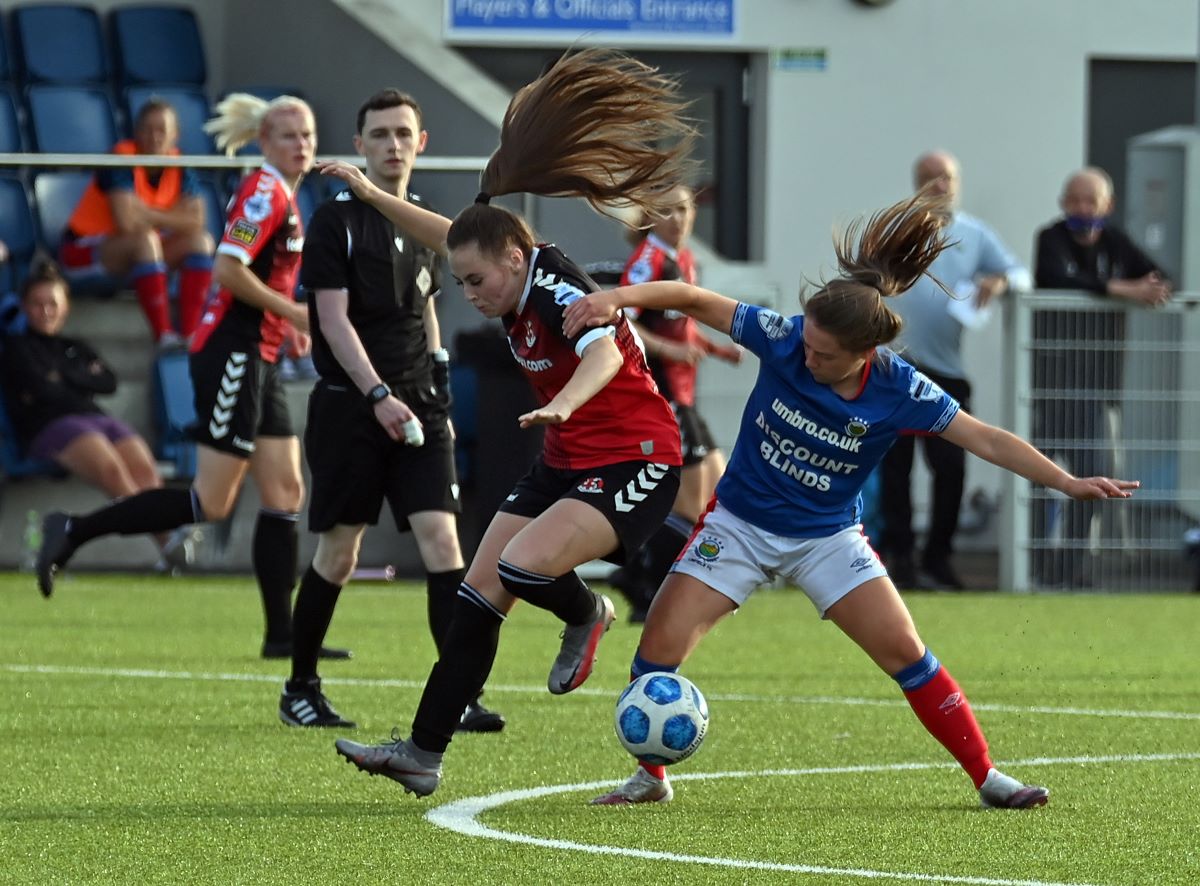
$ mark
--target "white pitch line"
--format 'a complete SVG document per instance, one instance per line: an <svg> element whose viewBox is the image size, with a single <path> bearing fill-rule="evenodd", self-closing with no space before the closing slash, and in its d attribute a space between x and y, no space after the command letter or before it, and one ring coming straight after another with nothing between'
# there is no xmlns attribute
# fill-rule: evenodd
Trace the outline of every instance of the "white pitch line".
<svg viewBox="0 0 1200 886"><path fill-rule="evenodd" d="M0 672L176 680L279 683L285 678L278 675L246 673L172 671L164 670L0 663ZM1112 718L1200 721L1200 712L1168 711L1008 705L971 702L972 710L1003 713L1034 714ZM857 697L819 696L779 696L731 693L705 693L709 701L751 703L809 705L910 707L904 699L877 699ZM423 681L384 678L354 678L322 677L322 684L391 688L424 689ZM546 692L544 686L488 683L488 692L541 695ZM573 691L571 695L615 698L620 689L582 687Z"/></svg>
<svg viewBox="0 0 1200 886"><path fill-rule="evenodd" d="M576 784L548 786L502 792L488 796L461 799L430 810L424 817L434 825L468 836L592 854L733 868L765 870L815 875L856 877L866 879L963 884L970 886L1087 886L1091 884L860 869L798 864L674 853L543 838L493 828L478 821L480 814L510 803L559 794L606 789L620 783L597 781ZM681 774L673 777L675 781L735 778L852 774L955 768L957 763L900 763L894 764ZM1180 760L1200 760L1200 753L1181 754L1117 755L1030 759L1001 764L1016 766L1087 764L1115 762L1158 762Z"/></svg>

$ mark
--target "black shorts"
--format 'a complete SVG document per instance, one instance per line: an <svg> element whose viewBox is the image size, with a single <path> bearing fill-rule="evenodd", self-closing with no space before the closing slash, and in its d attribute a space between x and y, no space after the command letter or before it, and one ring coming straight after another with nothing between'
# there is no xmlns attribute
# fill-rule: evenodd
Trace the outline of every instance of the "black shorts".
<svg viewBox="0 0 1200 886"><path fill-rule="evenodd" d="M618 538L618 548L602 559L619 565L624 564L628 554L638 550L661 526L672 509L679 486L680 467L637 461L626 461L594 468L565 470L548 467L540 457L500 507L500 512L535 518L560 499L578 499L599 510L613 527Z"/></svg>
<svg viewBox="0 0 1200 886"><path fill-rule="evenodd" d="M256 437L295 437L285 396L276 365L262 361L256 346L240 349L211 345L189 357L197 423L193 436L196 441L217 450L246 459L254 453Z"/></svg>
<svg viewBox="0 0 1200 886"><path fill-rule="evenodd" d="M401 533L409 528L408 515L422 511L461 512L452 441L446 411L436 400L434 393L423 388L395 387L396 395L409 406L423 423L424 443L418 448L391 439L375 418L374 410L356 388L318 382L310 395L304 441L310 477L309 531L320 533L339 525L377 524L385 497Z"/></svg>
<svg viewBox="0 0 1200 886"><path fill-rule="evenodd" d="M717 446L710 430L705 421L693 406L686 406L673 403L672 407L680 430L684 467L702 462L709 452L715 450Z"/></svg>

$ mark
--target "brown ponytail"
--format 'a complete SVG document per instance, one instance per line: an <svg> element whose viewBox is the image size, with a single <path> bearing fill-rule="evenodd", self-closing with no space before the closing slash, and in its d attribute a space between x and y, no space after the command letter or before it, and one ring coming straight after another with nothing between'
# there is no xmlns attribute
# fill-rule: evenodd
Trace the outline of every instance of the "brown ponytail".
<svg viewBox="0 0 1200 886"><path fill-rule="evenodd" d="M501 128L500 142L480 177L480 191L489 198L513 193L582 198L604 215L611 206L630 205L651 213L667 211L673 186L692 179L697 163L689 158L697 131L682 115L690 103L679 94L679 82L624 54L610 50L590 49L564 55L538 78L518 91L508 106ZM532 244L533 235L523 220L504 208L477 201L458 215L447 234L447 247L452 249L475 240L484 253L497 254L512 245Z"/></svg>
<svg viewBox="0 0 1200 886"><path fill-rule="evenodd" d="M941 234L950 213L948 198L933 192L927 187L914 196L877 212L864 223L860 220L853 223L833 242L841 274L810 297L802 298L806 315L835 337L845 350L864 351L893 341L901 330L902 320L883 302L884 298L900 294L911 288L949 244Z"/></svg>

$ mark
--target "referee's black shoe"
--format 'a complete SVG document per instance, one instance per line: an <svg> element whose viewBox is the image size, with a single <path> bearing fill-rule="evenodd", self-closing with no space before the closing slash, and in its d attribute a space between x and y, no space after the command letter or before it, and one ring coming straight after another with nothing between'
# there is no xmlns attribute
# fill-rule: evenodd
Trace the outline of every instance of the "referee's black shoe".
<svg viewBox="0 0 1200 886"><path fill-rule="evenodd" d="M288 641L272 642L264 641L261 653L263 659L291 659L293 650L292 643L289 639ZM340 648L321 646L318 653L318 658L323 659L342 660L351 659L353 655L351 650Z"/></svg>
<svg viewBox="0 0 1200 886"><path fill-rule="evenodd" d="M320 728L325 727L356 728L356 723L345 719L334 709L326 696L321 692L319 679L296 684L287 683L280 699L279 714L281 721L290 726Z"/></svg>
<svg viewBox="0 0 1200 886"><path fill-rule="evenodd" d="M502 731L506 724L505 718L500 714L485 708L477 698L467 706L463 713L459 724L456 728L456 732L493 733Z"/></svg>
<svg viewBox="0 0 1200 886"><path fill-rule="evenodd" d="M43 519L41 545L37 553L35 568L39 590L44 597L48 598L53 594L55 575L66 563L74 552L75 548L68 536L69 516L61 512L51 512Z"/></svg>

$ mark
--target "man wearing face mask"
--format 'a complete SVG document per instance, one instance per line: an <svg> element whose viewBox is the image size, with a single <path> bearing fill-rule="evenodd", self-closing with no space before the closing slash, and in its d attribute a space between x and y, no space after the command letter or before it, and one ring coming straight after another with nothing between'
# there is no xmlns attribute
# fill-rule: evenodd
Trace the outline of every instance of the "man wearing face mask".
<svg viewBox="0 0 1200 886"><path fill-rule="evenodd" d="M1037 232L1035 279L1037 288L1082 290L1113 301L1112 310L1094 312L1041 311L1034 315L1034 390L1059 392L1038 400L1035 409L1035 437L1044 449L1069 462L1074 471L1110 468L1113 454L1108 426L1119 418L1117 401L1121 392L1126 309L1122 301L1153 308L1162 305L1171 297L1171 285L1156 264L1122 231L1107 220L1113 209L1112 179L1099 167L1086 167L1067 177L1059 202L1064 217ZM1092 583L1086 565L1094 508L1082 503L1065 503L1061 545L1034 551L1035 576L1045 585L1083 587ZM1050 523L1054 503L1034 502L1033 538L1045 540L1053 528ZM1068 341L1079 348L1064 347Z"/></svg>
<svg viewBox="0 0 1200 886"><path fill-rule="evenodd" d="M1170 297L1171 289L1160 270L1124 232L1108 222L1113 206L1112 181L1105 171L1096 167L1088 167L1073 174L1067 179L1059 203L1065 217L1038 232L1035 275L1038 288L1083 290L1110 297L1153 306L1161 305Z"/></svg>

